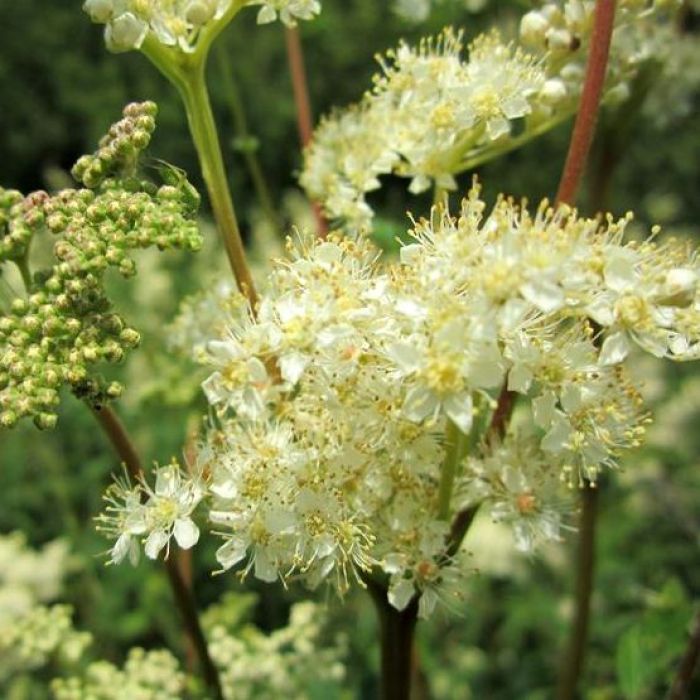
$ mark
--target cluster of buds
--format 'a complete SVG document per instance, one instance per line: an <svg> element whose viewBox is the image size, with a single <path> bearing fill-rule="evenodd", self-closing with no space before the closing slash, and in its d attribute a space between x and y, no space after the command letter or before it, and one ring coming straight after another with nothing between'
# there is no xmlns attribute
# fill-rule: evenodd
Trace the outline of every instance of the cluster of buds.
<svg viewBox="0 0 700 700"><path fill-rule="evenodd" d="M0 263L10 260L15 261L21 261L26 257L31 240L37 224L41 224L41 220L37 220L37 215L30 199L26 199L19 191L0 188Z"/></svg>
<svg viewBox="0 0 700 700"><path fill-rule="evenodd" d="M156 125L157 106L151 101L140 103L131 103L124 110L124 118L111 126L107 134L100 140L98 150L91 155L82 156L76 163L72 170L73 177L88 188L93 189L100 185L106 178L116 173L124 176L134 172L140 155L148 147Z"/></svg>
<svg viewBox="0 0 700 700"><path fill-rule="evenodd" d="M94 22L105 25L105 41L110 51L119 52L140 49L147 37L151 36L162 45L175 48L186 53L192 53L196 50L198 39L202 31L218 23L225 24L245 5L262 6L258 15L258 23L267 23L279 17L287 26L293 26L298 19L310 19L320 12L320 0L86 0L83 7Z"/></svg>
<svg viewBox="0 0 700 700"><path fill-rule="evenodd" d="M117 363L139 343L139 334L113 310L104 288L104 276L108 269L116 269L124 278L133 275L137 268L130 251L146 248L197 250L201 245L200 233L192 216L197 200L185 178L174 179L171 171L165 171L169 184L158 185L149 180L137 177L133 142L128 135L138 134L123 127L147 119L153 121L153 104L127 106L124 120L112 130L97 156L82 158L76 169L79 176L94 185L94 189L68 189L51 196L44 192L33 193L16 205L17 218L10 221L10 229L17 228L15 221L32 221L32 232L46 231L58 238L53 248L55 259L53 266L35 273L26 297L13 299L10 309L0 319L0 339L4 348L0 360L0 425L12 428L19 419L30 415L41 429L55 426L60 387L68 383L76 394L96 404L119 395L122 387L91 372L90 366L100 362ZM110 158L102 156L110 149ZM112 150L114 143L123 144Z"/></svg>

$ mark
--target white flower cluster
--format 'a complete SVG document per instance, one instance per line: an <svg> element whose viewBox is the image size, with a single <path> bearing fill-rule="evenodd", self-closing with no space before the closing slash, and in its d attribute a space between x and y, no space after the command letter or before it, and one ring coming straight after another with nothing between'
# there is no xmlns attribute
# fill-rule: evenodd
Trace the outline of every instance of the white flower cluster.
<svg viewBox="0 0 700 700"><path fill-rule="evenodd" d="M247 5L262 6L258 15L258 23L271 22L278 17L289 26L293 26L298 19L310 19L320 12L320 0L85 0L83 7L93 21L105 25L105 40L109 50L117 52L139 49L150 33L163 45L175 47L187 53L193 52L196 48L198 36L202 30L218 22L227 22L238 10Z"/></svg>
<svg viewBox="0 0 700 700"><path fill-rule="evenodd" d="M456 218L436 207L429 219L414 223L413 243L402 248L400 263L382 264L366 239L298 240L290 261L278 264L255 315L242 300L225 335L206 348L214 369L203 388L217 415L199 458L210 477L211 523L226 538L216 557L225 570L243 561L243 571L267 582L300 575L311 587L328 578L343 592L353 575L359 578L380 570L390 577L390 601L399 609L420 593L421 614L428 615L438 600L456 596L465 561L446 549L450 525L443 512L443 484L451 449L444 436L454 434L473 445L468 461L457 455L455 490L447 509L450 513L484 501L496 517L513 525L520 548L529 549L538 539L558 539L561 515L567 508L559 490L595 477L602 466L613 466L622 450L638 445L649 418L621 365L633 342L656 355L678 360L696 359L700 353L700 305L697 255L677 241L623 242L627 221L581 219L568 206L554 210L545 202L532 214L503 198L488 215L475 185ZM521 397L515 428L500 441L483 439L498 394L503 384Z"/></svg>
<svg viewBox="0 0 700 700"><path fill-rule="evenodd" d="M200 533L191 515L206 493L206 486L201 475L185 475L174 460L170 464L155 468L155 485L152 489L145 480L133 486L125 479L118 480L106 491L105 500L108 504L103 514L98 517L98 529L116 540L110 552L110 563L121 563L127 556L133 564L137 563L140 550L139 543L143 542L145 553L151 559L156 559L164 547L168 555L170 538L174 536L179 547L187 550L197 543Z"/></svg>
<svg viewBox="0 0 700 700"><path fill-rule="evenodd" d="M135 648L130 651L123 668L118 668L109 662L103 661L94 662L88 666L82 677L57 678L51 683L52 696L57 700L122 700L127 697L137 700L175 700L186 696L186 677L179 667L177 659L169 652L165 650L146 651L139 648Z"/></svg>
<svg viewBox="0 0 700 700"><path fill-rule="evenodd" d="M343 646L338 643L319 645L323 619L317 605L310 602L301 602L292 607L288 626L272 631L268 636L252 626L246 626L242 633L233 634L220 624L214 625L209 634L209 648L214 662L221 671L220 677L225 698L239 700L273 700L282 697L292 700L304 700L309 697L310 682L340 681L344 678L345 669L341 659L344 652Z"/></svg>
<svg viewBox="0 0 700 700"><path fill-rule="evenodd" d="M379 61L383 72L374 77L374 87L359 103L322 120L307 151L300 181L310 197L322 204L328 216L355 230L369 225L373 214L365 195L381 186L380 176L392 174L410 178L409 191L419 194L434 183L437 188L455 189L455 176L526 142L573 115L580 95L592 23L593 2L570 0L562 4L549 3L521 18L520 47L504 42L493 32L477 37L469 47L468 59L463 57L461 35L448 28L434 40L424 40L416 49L403 44ZM629 82L637 73L642 62L652 57L652 44L648 38L658 31L661 13L655 5L637 0L622 0L617 16L605 100L620 100L629 94Z"/></svg>
<svg viewBox="0 0 700 700"><path fill-rule="evenodd" d="M485 148L492 148L509 135L514 123L532 112L532 103L545 84L545 77L534 58L503 42L495 32L478 37L469 47L469 60L463 58L462 34L447 28L434 40L425 40L415 49L404 43L379 61L383 72L374 78L374 89L366 95L361 103L322 121L306 154L301 183L312 197L321 201L330 217L343 219L357 229L370 221L373 212L365 200L365 194L380 187L379 177L392 172L411 179L409 190L414 193L425 191L433 181L441 188L455 189L454 175L462 170L462 161Z"/></svg>
<svg viewBox="0 0 700 700"><path fill-rule="evenodd" d="M58 540L47 544L39 551L28 549L23 533L0 536L0 690L6 681L18 675L30 672L42 666L50 660L64 659L71 662L79 657L90 639L90 635L74 632L71 623L71 608L63 605L46 606L60 595L69 560L68 550L65 542Z"/></svg>
<svg viewBox="0 0 700 700"><path fill-rule="evenodd" d="M65 541L59 540L48 543L39 552L28 548L25 536L19 532L0 536L0 626L30 611L35 605L55 600L60 593L69 562L68 548Z"/></svg>

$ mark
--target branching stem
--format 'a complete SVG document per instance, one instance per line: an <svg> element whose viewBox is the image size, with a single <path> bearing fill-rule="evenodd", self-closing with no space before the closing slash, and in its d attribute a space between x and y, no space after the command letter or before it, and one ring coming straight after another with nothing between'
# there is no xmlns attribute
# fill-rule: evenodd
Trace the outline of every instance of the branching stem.
<svg viewBox="0 0 700 700"><path fill-rule="evenodd" d="M181 613L187 634L199 660L203 678L216 700L224 700L218 672L211 658L200 622L193 594L185 581L174 557L168 557L164 563L177 606ZM108 405L101 408L92 408L93 413L118 456L124 464L132 480L140 480L143 475L142 463L134 445L124 426L114 411Z"/></svg>
<svg viewBox="0 0 700 700"><path fill-rule="evenodd" d="M570 142L567 156L556 198L557 203L574 203L586 165L594 134L605 80L615 15L615 0L597 0L594 12L593 27L582 95Z"/></svg>

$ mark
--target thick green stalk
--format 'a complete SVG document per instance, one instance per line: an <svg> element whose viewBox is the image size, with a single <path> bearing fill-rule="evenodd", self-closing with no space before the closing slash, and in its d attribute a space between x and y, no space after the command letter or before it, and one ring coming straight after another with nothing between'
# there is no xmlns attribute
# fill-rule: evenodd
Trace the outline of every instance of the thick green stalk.
<svg viewBox="0 0 700 700"><path fill-rule="evenodd" d="M257 295L252 277L248 266L244 247L230 191L219 140L205 79L205 66L203 62L197 62L183 69L180 80L176 83L184 103L191 133L198 155L203 176L216 222L223 239L229 261L239 288L247 297L253 309L257 305Z"/></svg>
<svg viewBox="0 0 700 700"><path fill-rule="evenodd" d="M469 441L469 436L463 433L451 419L447 425L445 437L446 454L441 469L438 497L438 519L443 520L449 520L451 512L450 507L455 480L462 460L468 451Z"/></svg>

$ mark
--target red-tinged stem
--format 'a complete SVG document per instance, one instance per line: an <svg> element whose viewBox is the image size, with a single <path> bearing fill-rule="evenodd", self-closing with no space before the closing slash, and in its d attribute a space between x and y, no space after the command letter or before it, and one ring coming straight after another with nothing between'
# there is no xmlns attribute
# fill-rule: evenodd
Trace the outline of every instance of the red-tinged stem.
<svg viewBox="0 0 700 700"><path fill-rule="evenodd" d="M574 204L587 162L593 140L606 73L614 24L616 0L597 0L594 13L592 34L583 90L567 156L556 199L557 203ZM560 669L556 696L558 700L574 700L584 664L590 624L590 609L594 584L595 544L598 492L596 488L587 483L583 488L581 502L581 514L577 563L574 618L566 653Z"/></svg>
<svg viewBox="0 0 700 700"><path fill-rule="evenodd" d="M285 29L285 36L288 60L296 108L298 132L302 148L306 148L311 143L313 132L313 119L310 101L309 92L301 40L298 29L294 27ZM318 234L321 238L325 238L328 232L328 226L318 204L312 203Z"/></svg>
<svg viewBox="0 0 700 700"><path fill-rule="evenodd" d="M196 653L199 660L203 679L216 700L224 700L218 672L210 656L204 634L200 624L195 600L191 590L175 557L171 556L164 563L174 597L182 616L189 642ZM114 411L108 405L100 408L92 408L93 413L118 456L124 464L132 480L140 480L143 475L142 463L134 444L122 422Z"/></svg>
<svg viewBox="0 0 700 700"><path fill-rule="evenodd" d="M690 632L690 636L685 650L680 662L674 679L671 687L666 697L666 700L685 700L690 697L690 686L700 655L700 609L695 615Z"/></svg>
<svg viewBox="0 0 700 700"><path fill-rule="evenodd" d="M615 14L615 0L597 0L594 12L592 33L583 90L565 164L556 198L557 203L574 203L592 144L606 74Z"/></svg>

